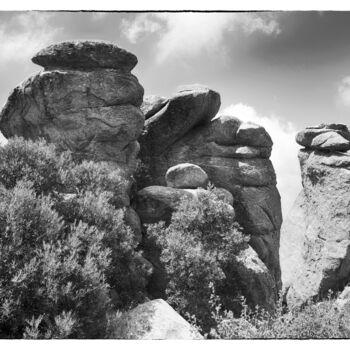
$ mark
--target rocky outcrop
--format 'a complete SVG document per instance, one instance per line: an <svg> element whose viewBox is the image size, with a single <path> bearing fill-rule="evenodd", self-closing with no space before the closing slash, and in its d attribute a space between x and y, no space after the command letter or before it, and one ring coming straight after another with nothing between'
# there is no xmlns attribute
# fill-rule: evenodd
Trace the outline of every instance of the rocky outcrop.
<svg viewBox="0 0 350 350"><path fill-rule="evenodd" d="M45 138L49 142L54 143L59 150L70 150L77 160L83 159L108 162L112 169L117 170L126 180L125 189L119 189L122 204L125 208L125 221L135 233L135 238L140 242L142 238L141 223L135 211L129 206L130 202L129 196L139 148L138 140L144 125L144 116L140 109L143 99L143 88L130 72L138 62L136 56L110 43L86 41L79 42L66 42L52 45L42 50L33 57L32 61L45 69L29 78L13 90L0 115L0 129L6 137L21 136L27 139Z"/></svg>
<svg viewBox="0 0 350 350"><path fill-rule="evenodd" d="M230 191L235 199L234 206L238 221L251 236L251 244L270 271L275 279L277 288L281 287L279 257L279 242L280 228L282 220L280 198L276 185L275 173L270 159L272 140L263 127L250 123L241 122L238 118L228 115L216 116L220 106L220 95L214 91L204 87L181 91L170 98L163 107L152 115L148 115L145 125L145 129L139 141L141 146L140 157L148 172L148 176L138 184L140 188L155 185L166 186L165 175L168 169L181 163L191 163L199 166L207 173L210 180L214 185Z"/></svg>
<svg viewBox="0 0 350 350"><path fill-rule="evenodd" d="M144 124L144 116L140 109L143 98L143 89L136 78L130 72L137 62L136 56L112 44L100 42L84 41L86 42L66 42L49 46L32 58L33 62L43 66L44 70L31 77L14 89L0 115L0 128L5 137L20 136L33 139L43 137L49 142L55 143L60 149L72 151L77 159L92 159L96 161L107 161L117 164L119 168L131 175L135 169L139 145L137 141Z"/></svg>
<svg viewBox="0 0 350 350"><path fill-rule="evenodd" d="M317 127L309 128L299 133L296 138L298 143L305 147L299 151L299 159L301 168L303 189L303 198L297 209L303 213L294 215L300 220L304 219L304 223L299 225L301 229L305 227L302 251L302 266L295 266L298 270L298 277L293 279L287 295L287 301L291 304L301 304L310 298L321 297L327 294L329 289L336 291L341 290L350 280L350 160L350 135L346 126L337 124L327 125L323 124ZM286 229L286 242L293 240L293 230Z"/></svg>
<svg viewBox="0 0 350 350"><path fill-rule="evenodd" d="M209 190L202 188L203 181L197 181L197 187L195 184L197 178L208 181L208 176L202 168L192 164L186 163L184 164L179 164L171 168L166 172L167 184L176 186L180 183L183 185L187 182L190 188L178 188L159 186L152 186L146 187L139 191L133 203L133 205L143 224L151 224L163 221L168 225L172 215L183 199L196 200L209 193ZM233 261L225 272L228 279L234 281L233 289L228 291L227 295L239 294L244 296L250 306L254 307L258 305L268 311L274 311L277 294L276 282L273 276L254 250L249 246L243 250L236 256L232 257ZM145 230L142 245L145 257L151 262L154 268L148 287L150 295L157 298L166 298L165 292L168 281L166 271L160 259L161 251L153 237L148 237L147 230ZM232 195L229 191L222 188L215 188L213 191L217 198L225 202L227 206L227 210L235 217L235 212L233 207L234 199ZM194 174L192 178L187 175ZM169 182L169 177L173 180Z"/></svg>
<svg viewBox="0 0 350 350"><path fill-rule="evenodd" d="M140 305L120 317L113 326L112 338L121 339L148 340L168 340L172 339L193 340L197 340L204 339L200 333L184 319L169 305L163 299L156 299Z"/></svg>

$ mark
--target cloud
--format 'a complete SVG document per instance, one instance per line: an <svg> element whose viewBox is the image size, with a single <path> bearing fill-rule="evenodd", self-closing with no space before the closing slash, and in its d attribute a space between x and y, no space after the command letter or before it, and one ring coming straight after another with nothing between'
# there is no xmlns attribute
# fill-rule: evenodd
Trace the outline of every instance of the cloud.
<svg viewBox="0 0 350 350"><path fill-rule="evenodd" d="M267 35L278 35L280 31L279 25L275 18L274 14L235 13L148 13L138 15L132 20L123 20L121 27L124 35L133 43L134 43L151 33L159 33L158 40L156 47L157 54L156 58L158 62L166 61L169 57L194 56L199 54L204 51L211 51L220 48L221 52L225 49L222 46L224 34L235 30L240 27L246 35L250 35L256 32L261 32Z"/></svg>
<svg viewBox="0 0 350 350"><path fill-rule="evenodd" d="M60 30L51 26L49 21L53 14L34 12L29 12L12 15L8 20L0 24L0 65L4 65L9 62L27 60L31 58L36 52L52 42L54 37Z"/></svg>
<svg viewBox="0 0 350 350"><path fill-rule="evenodd" d="M346 76L348 77L343 78L338 87L338 94L337 99L339 103L348 107L349 105L350 107L350 76Z"/></svg>
<svg viewBox="0 0 350 350"><path fill-rule="evenodd" d="M277 186L281 195L283 216L286 216L291 208L297 196L301 189L301 177L299 164L297 154L300 147L295 143L295 137L297 130L294 124L276 116L265 116L258 114L254 108L245 104L239 103L240 104L231 105L224 109L222 113L236 116L243 121L250 121L263 126L270 135L274 143L272 151L271 160L274 166L277 177Z"/></svg>

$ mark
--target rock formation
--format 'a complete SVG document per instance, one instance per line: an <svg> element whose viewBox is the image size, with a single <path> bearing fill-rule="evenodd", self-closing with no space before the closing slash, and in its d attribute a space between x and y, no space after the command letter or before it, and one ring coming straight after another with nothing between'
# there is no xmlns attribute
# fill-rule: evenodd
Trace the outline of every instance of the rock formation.
<svg viewBox="0 0 350 350"><path fill-rule="evenodd" d="M156 299L140 305L123 315L117 321L113 330L112 338L121 339L148 340L168 340L172 339L193 340L197 340L204 339L200 333L184 319L169 305L163 299Z"/></svg>
<svg viewBox="0 0 350 350"><path fill-rule="evenodd" d="M270 159L272 140L263 127L250 123L245 123L232 116L222 115L215 117L220 107L220 97L218 93L205 87L197 87L180 91L169 99L152 97L146 98L143 107L147 114L144 131L139 141L141 146L140 157L149 174L138 184L140 188L153 185L162 186L166 185L165 175L168 169L181 163L190 163L200 166L208 175L211 182L216 186L230 191L235 199L234 206L238 221L251 236L251 244L271 272L276 282L276 287L280 288L279 242L280 228L282 219L281 212L280 197L276 187L276 179L274 170Z"/></svg>
<svg viewBox="0 0 350 350"><path fill-rule="evenodd" d="M203 169L198 166L193 164L185 163L171 167L166 173L166 181L168 185L174 187L156 186L152 186L146 187L139 191L136 196L133 204L143 224L150 224L163 221L169 224L172 214L177 208L181 200L188 199L198 199L209 191L203 188L208 182L208 176ZM235 281L235 290L229 291L232 295L236 293L244 295L249 305L253 307L258 305L268 311L274 310L277 294L277 290L275 280L264 263L260 259L257 254L250 246L242 250L237 256L233 257L234 261L227 272ZM147 233L145 230L142 246L145 256L152 264L154 268L149 285L149 291L151 296L165 298L165 290L168 282L166 272L160 260L161 251L152 238L147 237ZM235 212L232 206L234 199L230 192L222 188L216 188L214 191L218 198L224 201L232 213L232 217L235 217Z"/></svg>
<svg viewBox="0 0 350 350"><path fill-rule="evenodd" d="M31 77L14 89L0 115L0 129L5 137L22 136L29 139L45 138L49 142L55 143L59 150L70 150L77 160L105 161L122 172L129 181L135 172L138 152L148 174L138 182L139 191L130 208L131 180L125 194L126 222L131 226L146 252L146 258L151 261L156 272L161 270L161 266L157 266L158 252L142 238L141 225L162 220L168 221L182 197L199 198L210 181L215 185L217 196L228 204L247 234L251 235L251 245L238 256L234 269L240 277L241 286L249 300L268 309L273 308L277 292L280 287L279 236L281 221L281 208L274 170L269 159L273 142L265 129L252 123L245 123L232 116L223 115L215 117L220 107L220 94L206 87L188 88L177 93L170 98L151 96L143 99L143 89L131 71L137 63L137 57L113 44L102 42L83 41L79 42L66 42L49 46L35 55L32 60L45 69ZM155 273L156 279L150 282L154 292L164 290L165 277Z"/></svg>
<svg viewBox="0 0 350 350"><path fill-rule="evenodd" d="M144 124L144 116L139 108L143 98L143 89L136 77L129 73L137 63L137 57L111 43L84 41L82 42L65 42L47 47L33 57L33 62L44 67L44 70L31 77L13 90L0 116L0 128L5 137L20 136L33 139L42 137L64 149L70 149L78 159L91 159L99 161L109 161L115 163L128 174L132 174L135 168L139 145L137 141Z"/></svg>
<svg viewBox="0 0 350 350"><path fill-rule="evenodd" d="M38 53L33 57L32 61L45 69L29 78L13 90L0 115L0 129L6 137L20 136L30 139L44 138L49 142L54 143L61 150L70 150L75 158L79 160L83 159L108 162L112 168L117 169L126 180L125 193L121 193L121 204L125 206L125 221L133 230L138 241L141 241L141 224L137 214L129 205L130 188L132 184L131 178L136 167L139 145L137 140L141 133L144 123L144 116L140 109L143 98L143 88L130 72L137 63L136 56L112 44L103 42L80 41L76 42L65 42L49 46Z"/></svg>
<svg viewBox="0 0 350 350"><path fill-rule="evenodd" d="M308 128L297 135L296 139L299 144L305 147L299 151L299 159L301 168L303 189L300 199L292 210L289 226L284 231L285 236L282 241L285 246L294 241L294 227L305 229L302 241L294 247L296 255L301 254L302 258L301 263L296 266L297 272L297 278L292 278L287 296L288 303L292 305L299 305L311 298L326 296L329 289L336 291L341 290L350 280L350 134L346 125L336 124L327 125L323 124L316 127ZM293 266L294 261L287 258L283 265ZM297 222L293 217L305 222ZM289 245L287 249L292 249Z"/></svg>

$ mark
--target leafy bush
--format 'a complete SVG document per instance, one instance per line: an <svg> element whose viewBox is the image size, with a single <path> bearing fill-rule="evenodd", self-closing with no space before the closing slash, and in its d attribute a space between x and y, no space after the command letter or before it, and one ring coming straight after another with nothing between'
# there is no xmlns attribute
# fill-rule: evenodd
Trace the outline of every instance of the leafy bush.
<svg viewBox="0 0 350 350"><path fill-rule="evenodd" d="M210 332L209 337L219 339L317 339L346 338L350 338L350 308L348 307L343 310L336 307L335 300L330 297L326 300L319 302L309 302L304 308L284 309L280 300L275 314L271 315L258 308L252 311L242 299L243 310L239 318L234 317L233 313L229 311L223 311L219 299L214 297L211 302L213 310L212 315L216 325Z"/></svg>
<svg viewBox="0 0 350 350"><path fill-rule="evenodd" d="M0 152L0 338L7 338L92 338L105 337L109 314L118 308L125 309L144 298L147 273L140 254L136 249L138 243L132 231L124 222L124 211L120 208L127 203L125 196L126 182L120 174L105 163L84 162L76 164L69 153L58 154L53 146L41 141L36 142L12 139Z"/></svg>
<svg viewBox="0 0 350 350"><path fill-rule="evenodd" d="M234 211L232 207L217 198L213 191L201 193L199 199L185 200L181 201L177 211L173 213L170 225L166 227L164 223L149 225L148 234L153 237L161 248L161 261L164 265L169 280L166 292L169 303L179 312L183 315L194 315L198 322L199 326L205 330L211 326L210 307L209 303L211 294L210 284L213 284L223 298L229 293L232 299L232 289L228 288L229 278L225 273L232 260L233 256L246 246L249 237L244 236L239 226L234 219Z"/></svg>

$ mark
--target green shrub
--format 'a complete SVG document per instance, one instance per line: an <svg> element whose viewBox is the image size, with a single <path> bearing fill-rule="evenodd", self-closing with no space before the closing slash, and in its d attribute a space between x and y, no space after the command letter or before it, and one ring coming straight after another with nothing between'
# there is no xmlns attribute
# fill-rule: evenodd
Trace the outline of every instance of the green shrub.
<svg viewBox="0 0 350 350"><path fill-rule="evenodd" d="M105 163L83 162L79 164L75 163L69 153L59 154L52 145L48 145L43 141L33 142L15 138L0 150L0 338L100 338L105 336L109 315L119 309L125 309L144 299L146 279L148 273L136 248L138 244L131 229L124 224L124 209L119 209L124 202L126 183L120 174ZM17 168L15 159L22 166Z"/></svg>
<svg viewBox="0 0 350 350"><path fill-rule="evenodd" d="M169 280L166 292L168 302L179 312L185 316L189 314L195 316L200 327L205 330L211 326L210 307L209 302L211 294L211 282L223 298L229 293L232 298L232 289L228 289L229 278L225 275L225 271L232 261L232 257L246 246L248 238L243 235L239 226L234 219L234 212L232 207L218 199L214 192L210 191L201 195L199 199L183 200L177 210L173 213L170 225L166 227L164 223L149 225L148 234L155 239L161 250L161 261L164 265Z"/></svg>

